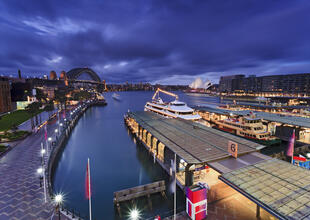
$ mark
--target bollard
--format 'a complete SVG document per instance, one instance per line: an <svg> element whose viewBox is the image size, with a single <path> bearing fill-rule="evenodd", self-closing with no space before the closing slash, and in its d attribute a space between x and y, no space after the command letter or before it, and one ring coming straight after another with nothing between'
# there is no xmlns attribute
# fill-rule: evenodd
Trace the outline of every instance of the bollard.
<svg viewBox="0 0 310 220"><path fill-rule="evenodd" d="M75 218L74 209L72 209L72 218Z"/></svg>

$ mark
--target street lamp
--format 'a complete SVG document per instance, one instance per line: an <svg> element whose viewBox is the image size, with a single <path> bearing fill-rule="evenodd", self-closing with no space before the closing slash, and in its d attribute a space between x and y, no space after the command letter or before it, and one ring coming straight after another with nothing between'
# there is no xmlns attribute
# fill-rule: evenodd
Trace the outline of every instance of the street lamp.
<svg viewBox="0 0 310 220"><path fill-rule="evenodd" d="M44 198L45 204L47 201L47 194L46 187L45 172L44 167L41 167L37 169L37 172L40 176L40 187L41 185L41 180L43 179L44 196Z"/></svg>
<svg viewBox="0 0 310 220"><path fill-rule="evenodd" d="M129 217L131 220L139 220L140 218L140 211L138 209L134 208L135 209L130 210Z"/></svg>
<svg viewBox="0 0 310 220"><path fill-rule="evenodd" d="M56 203L56 211L58 208L58 212L59 220L60 220L60 206L63 201L63 196L60 194L56 194L54 198L54 202Z"/></svg>
<svg viewBox="0 0 310 220"><path fill-rule="evenodd" d="M41 149L41 152L42 158L45 153L47 151L45 149Z"/></svg>

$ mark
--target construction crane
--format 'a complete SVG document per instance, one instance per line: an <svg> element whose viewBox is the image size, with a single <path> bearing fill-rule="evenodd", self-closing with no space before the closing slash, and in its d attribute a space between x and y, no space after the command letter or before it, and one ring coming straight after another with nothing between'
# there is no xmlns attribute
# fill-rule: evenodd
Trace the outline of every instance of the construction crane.
<svg viewBox="0 0 310 220"><path fill-rule="evenodd" d="M168 95L175 97L176 100L178 100L178 95L175 94L161 89L159 88L158 87L155 93L152 98L152 100L155 100L157 94L159 98L159 92L161 92Z"/></svg>

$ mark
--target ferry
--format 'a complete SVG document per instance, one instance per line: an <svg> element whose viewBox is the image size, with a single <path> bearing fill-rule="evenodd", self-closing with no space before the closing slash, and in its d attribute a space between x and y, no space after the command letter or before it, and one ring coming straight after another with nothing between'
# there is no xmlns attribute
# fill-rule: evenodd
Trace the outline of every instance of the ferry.
<svg viewBox="0 0 310 220"><path fill-rule="evenodd" d="M181 118L186 120L190 120L197 121L201 119L201 116L197 113L193 111L195 110L187 106L187 104L178 100L178 96L175 94L158 88L152 98L152 102L147 102L144 109L146 111L151 111L169 118ZM159 96L159 92L175 97L174 101L168 103L163 101Z"/></svg>
<svg viewBox="0 0 310 220"><path fill-rule="evenodd" d="M121 100L120 95L119 95L115 93L113 93L112 96L112 98L118 101L120 101Z"/></svg>
<svg viewBox="0 0 310 220"><path fill-rule="evenodd" d="M243 137L264 145L272 145L281 143L281 140L271 135L271 132L268 131L267 127L263 124L261 119L257 118L255 114L252 113L248 115L235 118L231 118L220 120L216 120L212 121L215 123L215 128Z"/></svg>

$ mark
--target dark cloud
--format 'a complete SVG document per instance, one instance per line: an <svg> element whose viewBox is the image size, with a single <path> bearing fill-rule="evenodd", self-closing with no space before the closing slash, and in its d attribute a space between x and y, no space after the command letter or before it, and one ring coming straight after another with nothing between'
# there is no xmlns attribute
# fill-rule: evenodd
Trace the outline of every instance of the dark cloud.
<svg viewBox="0 0 310 220"><path fill-rule="evenodd" d="M239 73L263 75L276 73L301 72L309 72L310 66L310 43L308 37L310 33L310 2L305 0L284 1L266 0L255 1L251 0L229 1L203 0L174 0L170 1L162 0L147 1L143 0L107 0L103 1L73 0L20 1L16 0L0 1L0 73L14 74L19 69L30 75L40 75L54 69L58 71L85 66L91 67L109 82L144 81L171 83L179 83L189 82L197 76L206 77L215 81L222 75Z"/></svg>

